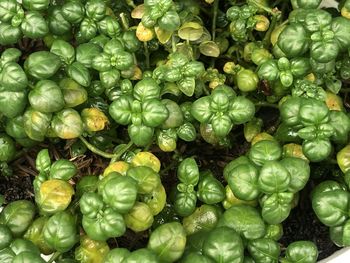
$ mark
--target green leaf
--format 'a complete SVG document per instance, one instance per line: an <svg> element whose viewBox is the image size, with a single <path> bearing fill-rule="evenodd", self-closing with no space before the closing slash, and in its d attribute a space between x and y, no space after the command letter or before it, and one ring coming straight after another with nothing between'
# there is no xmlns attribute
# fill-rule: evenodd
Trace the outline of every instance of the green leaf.
<svg viewBox="0 0 350 263"><path fill-rule="evenodd" d="M200 39L203 34L204 31L203 26L198 23L194 22L186 22L179 28L178 33L179 37L182 39L191 41L195 41L199 39Z"/></svg>
<svg viewBox="0 0 350 263"><path fill-rule="evenodd" d="M297 241L288 245L288 246L285 253L285 258L287 261L292 263L297 262L310 263L314 263L317 261L318 255L318 250L316 246L313 242L309 241Z"/></svg>
<svg viewBox="0 0 350 263"><path fill-rule="evenodd" d="M69 108L65 109L61 110L63 111L58 112L53 116L51 124L53 130L58 137L64 139L72 139L77 138L82 135L83 131L83 123L79 114L76 110Z"/></svg>
<svg viewBox="0 0 350 263"><path fill-rule="evenodd" d="M43 230L44 238L48 245L55 250L63 253L69 251L78 241L78 237L75 222L74 216L65 211L63 212L59 212L52 216L48 221Z"/></svg>
<svg viewBox="0 0 350 263"><path fill-rule="evenodd" d="M282 150L281 147L278 142L270 140L263 140L254 144L251 148L249 152L249 159L255 164L259 166L263 166L266 162L271 161L276 161L281 158L282 154Z"/></svg>
<svg viewBox="0 0 350 263"><path fill-rule="evenodd" d="M202 54L209 57L219 57L220 53L220 49L218 45L213 41L204 41L200 43L199 48L199 49L201 53Z"/></svg>
<svg viewBox="0 0 350 263"><path fill-rule="evenodd" d="M279 258L280 252L280 247L278 243L272 239L262 238L263 239L258 239L250 241L249 240L248 246L248 250L253 259L257 262L272 262L277 263Z"/></svg>
<svg viewBox="0 0 350 263"><path fill-rule="evenodd" d="M229 263L236 263L243 262L244 256L244 249L242 240L240 236L233 230L227 227L218 227L209 233L209 234L204 242L203 247L203 254L209 258L216 262Z"/></svg>
<svg viewBox="0 0 350 263"><path fill-rule="evenodd" d="M90 72L89 71L84 65L79 62L74 62L68 66L67 70L68 76L74 80L79 84L85 87L86 87L90 86L91 80Z"/></svg>
<svg viewBox="0 0 350 263"><path fill-rule="evenodd" d="M185 77L181 79L177 82L177 84L181 92L185 94L185 95L189 97L193 96L195 89L195 78L191 77Z"/></svg>
<svg viewBox="0 0 350 263"><path fill-rule="evenodd" d="M42 149L37 155L36 160L36 164L35 162L36 169L40 172L48 173L50 170L51 164L51 160L49 154L48 149Z"/></svg>
<svg viewBox="0 0 350 263"><path fill-rule="evenodd" d="M145 100L142 104L142 120L145 125L151 127L156 127L160 125L165 122L169 115L168 109L162 104L162 102L156 99L152 99L148 100Z"/></svg>
<svg viewBox="0 0 350 263"><path fill-rule="evenodd" d="M266 232L266 228L265 224L258 211L254 208L250 206L246 205L235 205L226 210L219 220L218 226L227 226L235 230L239 234L246 239L252 240L263 237Z"/></svg>
<svg viewBox="0 0 350 263"><path fill-rule="evenodd" d="M158 258L163 262L173 262L179 259L182 255L185 249L186 241L186 234L183 227L180 223L176 222L166 223L156 228L151 234L148 243L147 247L158 255Z"/></svg>
<svg viewBox="0 0 350 263"><path fill-rule="evenodd" d="M29 102L32 107L36 110L45 113L50 113L58 111L62 109L65 105L64 97L60 88L54 81L48 80L42 80L37 82L34 88L29 92L28 97Z"/></svg>
<svg viewBox="0 0 350 263"><path fill-rule="evenodd" d="M37 79L48 79L54 75L58 70L60 68L61 64L60 58L56 55L50 52L46 51L40 51L32 53L31 53L24 63L24 68L27 73L31 76Z"/></svg>
<svg viewBox="0 0 350 263"><path fill-rule="evenodd" d="M51 47L50 52L60 57L62 62L66 64L71 64L75 59L75 51L73 46L69 43L63 40L57 39L58 40L54 40Z"/></svg>
<svg viewBox="0 0 350 263"><path fill-rule="evenodd" d="M35 39L42 38L49 33L49 29L45 19L44 18L39 12L35 11L29 11L31 12L27 12L21 24L21 29L23 33L24 36L30 38Z"/></svg>
<svg viewBox="0 0 350 263"><path fill-rule="evenodd" d="M141 194L148 194L155 190L157 188L158 188L161 183L159 175L152 169L146 166L139 166L131 168L127 171L127 176L131 177L132 178L137 182L138 188L138 193Z"/></svg>
<svg viewBox="0 0 350 263"><path fill-rule="evenodd" d="M226 178L231 189L235 196L240 199L250 201L248 200L253 200L257 198L259 194L258 183L258 172L257 168L253 165L249 163L245 164L239 164L233 169L226 173Z"/></svg>
<svg viewBox="0 0 350 263"><path fill-rule="evenodd" d="M307 51L309 47L309 38L308 34L302 25L298 23L294 23L285 27L281 34L279 36L277 44L282 51L289 57L297 57L302 55L307 52Z"/></svg>
<svg viewBox="0 0 350 263"><path fill-rule="evenodd" d="M291 193L286 192L282 193L277 193L273 194L266 199L263 203L262 208L262 216L265 222L269 224L279 224L283 222L289 215L292 207L292 203L294 195Z"/></svg>
<svg viewBox="0 0 350 263"><path fill-rule="evenodd" d="M191 185L190 184L194 186L198 184L199 178L199 170L196 162L194 158L186 158L179 164L177 172L177 176L181 182L187 185Z"/></svg>
<svg viewBox="0 0 350 263"><path fill-rule="evenodd" d="M290 175L288 171L280 162L274 161L267 161L262 167L259 175L258 184L259 189L264 193L269 194L278 193L286 191L288 189L290 182Z"/></svg>
<svg viewBox="0 0 350 263"><path fill-rule="evenodd" d="M21 66L14 62L9 62L4 65L4 66L0 74L0 84L6 89L10 91L21 91L25 89L27 87L28 83L27 77Z"/></svg>

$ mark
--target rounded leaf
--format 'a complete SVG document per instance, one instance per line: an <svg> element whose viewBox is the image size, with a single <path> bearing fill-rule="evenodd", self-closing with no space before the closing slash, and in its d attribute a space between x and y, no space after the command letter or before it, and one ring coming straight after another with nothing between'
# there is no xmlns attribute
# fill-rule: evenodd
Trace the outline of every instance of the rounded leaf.
<svg viewBox="0 0 350 263"><path fill-rule="evenodd" d="M271 239L264 238L262 239L258 239L250 241L249 240L248 246L248 250L253 259L257 262L278 262L279 257L280 253L280 248L279 244L275 241Z"/></svg>
<svg viewBox="0 0 350 263"><path fill-rule="evenodd" d="M138 167L133 167L128 170L126 175L132 178L137 182L138 188L138 193L141 194L146 194L150 193L156 189L161 183L159 175L152 169L146 166L136 166Z"/></svg>
<svg viewBox="0 0 350 263"><path fill-rule="evenodd" d="M191 235L198 232L203 231L208 231L216 227L217 224L221 214L217 208L218 207L216 207L212 205L208 205L204 204L197 208L196 209L193 214L190 215L184 218L183 219L182 223L185 231L187 235Z"/></svg>
<svg viewBox="0 0 350 263"><path fill-rule="evenodd" d="M60 211L64 211L68 206L74 193L73 187L65 181L56 179L51 179L46 181L41 184L39 192L34 194L37 195L35 199L41 211L46 214L52 214L56 213Z"/></svg>
<svg viewBox="0 0 350 263"><path fill-rule="evenodd" d="M58 111L62 109L65 105L65 103L62 92L60 88L54 81L48 80L42 80L37 82L34 88L29 92L28 97L29 102L33 109L45 113L50 113Z"/></svg>
<svg viewBox="0 0 350 263"><path fill-rule="evenodd" d="M287 190L289 186L291 180L290 177L291 177L288 171L280 162L274 161L267 161L262 167L260 173L258 181L258 184L259 190L266 194L270 194L283 192Z"/></svg>
<svg viewBox="0 0 350 263"><path fill-rule="evenodd" d="M248 99L244 97L240 96L235 98L231 101L231 103L229 113L229 115L234 124L242 124L249 121L254 117L255 111L255 105Z"/></svg>
<svg viewBox="0 0 350 263"><path fill-rule="evenodd" d="M259 194L258 183L258 172L257 168L253 165L248 163L249 164L242 164L238 165L227 173L226 178L231 189L235 196L243 200L253 200L257 198Z"/></svg>
<svg viewBox="0 0 350 263"><path fill-rule="evenodd" d="M5 134L0 134L0 162L8 162L12 160L16 153L16 147L15 143L12 139L12 138Z"/></svg>
<svg viewBox="0 0 350 263"><path fill-rule="evenodd" d="M167 223L160 226L155 229L151 234L148 243L147 247L158 255L158 258L163 262L173 262L179 259L182 255L185 249L186 241L186 234L183 227L180 223L176 222Z"/></svg>
<svg viewBox="0 0 350 263"><path fill-rule="evenodd" d="M71 139L78 138L83 132L83 123L80 116L78 112L73 109L69 108L56 113L53 117L52 120L51 125L54 131L57 136L63 139Z"/></svg>
<svg viewBox="0 0 350 263"><path fill-rule="evenodd" d="M308 50L309 46L308 34L302 25L298 23L294 23L287 26L286 26L279 36L277 44L282 51L289 57L297 57L303 55Z"/></svg>
<svg viewBox="0 0 350 263"><path fill-rule="evenodd" d="M234 263L238 263L243 262L244 256L244 248L242 240L240 236L233 230L227 227L218 227L209 233L209 234L205 240L203 246L203 254L209 258L210 258L216 262L228 263L230 262Z"/></svg>
<svg viewBox="0 0 350 263"><path fill-rule="evenodd" d="M251 148L249 152L249 159L255 164L259 166L263 166L266 162L271 161L276 161L281 158L282 154L282 150L278 142L270 140L263 140L254 144Z"/></svg>
<svg viewBox="0 0 350 263"><path fill-rule="evenodd" d="M317 140L308 141L304 141L302 145L303 154L312 162L319 162L326 159L330 154L332 150L332 146L329 140L325 139L315 139Z"/></svg>
<svg viewBox="0 0 350 263"><path fill-rule="evenodd" d="M136 202L134 206L132 208L128 213L124 215L124 218L126 226L135 232L140 232L149 229L152 225L154 220L151 209L144 203L140 202Z"/></svg>
<svg viewBox="0 0 350 263"><path fill-rule="evenodd" d="M300 158L290 157L289 157L282 159L280 162L289 173L290 175L290 183L288 189L289 192L295 193L300 191L304 188L308 181L310 176L310 166L309 166L307 161Z"/></svg>
<svg viewBox="0 0 350 263"><path fill-rule="evenodd" d="M53 215L48 221L44 227L43 232L44 238L48 245L53 249L59 252L66 252L73 248L73 246L78 242L77 229L76 231L75 218L70 213L63 211L64 212L59 212Z"/></svg>
<svg viewBox="0 0 350 263"><path fill-rule="evenodd" d="M35 214L35 206L30 202L26 200L20 200L9 203L1 212L0 215L0 224L6 225L11 231L14 237L19 237L23 235L23 234L31 224L34 218Z"/></svg>
<svg viewBox="0 0 350 263"><path fill-rule="evenodd" d="M48 79L54 75L57 72L61 65L61 61L59 57L56 55L50 52L46 51L40 51L32 53L31 53L25 61L24 66L25 71L31 76L35 78L40 80L43 79Z"/></svg>
<svg viewBox="0 0 350 263"><path fill-rule="evenodd" d="M313 242L309 241L296 241L287 246L285 254L286 261L287 260L291 262L296 262L301 261L307 263L314 263L317 261L318 255L318 250L316 246Z"/></svg>
<svg viewBox="0 0 350 263"><path fill-rule="evenodd" d="M250 206L246 205L236 205L226 210L220 219L218 226L226 226L231 228L243 237L249 240L260 238L264 236L266 232L266 228L265 224L258 211L254 208Z"/></svg>
<svg viewBox="0 0 350 263"><path fill-rule="evenodd" d="M70 180L71 178L77 174L78 170L75 164L69 160L61 159L54 162L51 167L50 170L49 178L52 179L58 179L66 181Z"/></svg>
<svg viewBox="0 0 350 263"><path fill-rule="evenodd" d="M102 188L99 192L103 196L103 201L118 212L123 214L129 211L134 205L136 200L137 194L137 182L133 179L127 176L118 176L111 179L107 181L107 182Z"/></svg>

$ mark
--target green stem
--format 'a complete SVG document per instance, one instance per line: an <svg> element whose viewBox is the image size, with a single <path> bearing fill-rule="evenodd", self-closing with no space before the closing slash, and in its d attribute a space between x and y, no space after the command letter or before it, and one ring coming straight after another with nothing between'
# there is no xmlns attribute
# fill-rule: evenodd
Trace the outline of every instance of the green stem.
<svg viewBox="0 0 350 263"><path fill-rule="evenodd" d="M274 31L275 28L277 23L277 17L275 16L273 16L271 22L269 29L266 33L262 41L263 44L265 48L268 48L271 43L270 39L273 31Z"/></svg>
<svg viewBox="0 0 350 263"><path fill-rule="evenodd" d="M137 58L134 52L133 54L132 52L134 63L136 66L138 63Z"/></svg>
<svg viewBox="0 0 350 263"><path fill-rule="evenodd" d="M16 152L15 156L11 159L11 161L19 159L20 157L28 151L28 149L24 148Z"/></svg>
<svg viewBox="0 0 350 263"><path fill-rule="evenodd" d="M61 254L61 252L55 252L52 256L47 263L51 263L55 261Z"/></svg>
<svg viewBox="0 0 350 263"><path fill-rule="evenodd" d="M130 6L134 8L136 7L136 6L133 0L126 0L126 3Z"/></svg>
<svg viewBox="0 0 350 263"><path fill-rule="evenodd" d="M350 88L341 88L340 92L345 93L346 93L350 92Z"/></svg>
<svg viewBox="0 0 350 263"><path fill-rule="evenodd" d="M326 161L330 164L338 165L338 163L336 159L327 159Z"/></svg>
<svg viewBox="0 0 350 263"><path fill-rule="evenodd" d="M146 68L149 69L150 67L150 56L148 47L147 42L144 42L145 55L146 59Z"/></svg>
<svg viewBox="0 0 350 263"><path fill-rule="evenodd" d="M279 108L278 105L266 102L258 102L254 104L256 105L254 106L259 107L269 107L278 109Z"/></svg>
<svg viewBox="0 0 350 263"><path fill-rule="evenodd" d="M171 41L172 45L172 52L175 53L176 51L176 49L175 36L173 32Z"/></svg>
<svg viewBox="0 0 350 263"><path fill-rule="evenodd" d="M112 158L110 163L112 163L118 161L124 153L128 150L133 146L133 142L131 141L129 141L129 143L123 147L118 151L115 154L114 152L114 157Z"/></svg>
<svg viewBox="0 0 350 263"><path fill-rule="evenodd" d="M216 23L218 12L219 0L214 0L213 6L212 17L212 27L211 32L212 30L212 41L216 42L215 41L216 35ZM211 67L214 67L215 65L215 58L212 58L211 61Z"/></svg>
<svg viewBox="0 0 350 263"><path fill-rule="evenodd" d="M101 150L96 147L88 142L83 136L80 136L79 138L85 145L90 151L105 158L106 158L110 159L114 157L114 154L108 153Z"/></svg>
<svg viewBox="0 0 350 263"><path fill-rule="evenodd" d="M108 153L101 150L96 147L88 142L83 136L80 136L79 138L85 145L90 151L105 158L111 159L115 161L119 159L123 153L129 149L133 144L131 141L124 147L117 152L113 153Z"/></svg>
<svg viewBox="0 0 350 263"><path fill-rule="evenodd" d="M129 29L129 24L126 16L125 13L121 13L120 16L122 24L123 27L125 31L128 31Z"/></svg>
<svg viewBox="0 0 350 263"><path fill-rule="evenodd" d="M215 41L216 35L216 23L218 12L219 0L214 0L213 7L212 24L212 40Z"/></svg>
<svg viewBox="0 0 350 263"><path fill-rule="evenodd" d="M151 142L147 144L144 148L144 151L149 151L150 148L153 144L153 139Z"/></svg>
<svg viewBox="0 0 350 263"><path fill-rule="evenodd" d="M265 11L273 16L279 16L281 12L276 8L271 8L267 7L264 5L260 3L255 0L248 0L248 3L250 3Z"/></svg>
<svg viewBox="0 0 350 263"><path fill-rule="evenodd" d="M178 163L178 161L176 160L174 161L168 165L168 166L161 170L159 174L162 176L163 175L164 175L170 170L176 167Z"/></svg>
<svg viewBox="0 0 350 263"><path fill-rule="evenodd" d="M282 0L279 0L275 1L276 2L272 5L275 6L276 6L282 2Z"/></svg>

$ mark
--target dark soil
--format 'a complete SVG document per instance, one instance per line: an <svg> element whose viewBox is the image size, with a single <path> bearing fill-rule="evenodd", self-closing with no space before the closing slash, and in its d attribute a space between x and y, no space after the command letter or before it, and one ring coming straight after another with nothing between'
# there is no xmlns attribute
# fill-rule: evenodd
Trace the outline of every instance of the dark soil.
<svg viewBox="0 0 350 263"><path fill-rule="evenodd" d="M24 199L31 200L33 197L33 190L32 181L30 176L14 175L10 177L5 177L1 176L0 179L0 194L4 195L4 196L6 203L8 203L17 200Z"/></svg>

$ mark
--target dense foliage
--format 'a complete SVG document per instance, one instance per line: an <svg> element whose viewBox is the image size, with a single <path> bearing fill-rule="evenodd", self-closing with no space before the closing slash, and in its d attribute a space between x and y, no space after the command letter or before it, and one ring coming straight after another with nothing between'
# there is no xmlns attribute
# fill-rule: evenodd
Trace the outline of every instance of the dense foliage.
<svg viewBox="0 0 350 263"><path fill-rule="evenodd" d="M310 263L318 261L318 248L311 240L300 240L283 247L278 243L284 233L282 224L299 204L300 193L312 181L310 197L313 210L319 220L329 228L330 238L339 247L350 246L350 148L349 140L350 120L348 99L350 74L350 0L337 1L335 6L328 8L322 0L269 1L265 0L147 0L143 1L123 0L0 0L0 171L3 176L12 176L12 163L30 149L40 149L35 158L36 175L33 181L33 200L19 200L12 202L0 198L0 263L46 262L40 255L52 255L48 262L80 262L87 263L176 262L261 263L265 262ZM222 173L202 167L200 158L182 150L180 146L201 147L205 144L214 148L218 155L229 149L235 157L226 162ZM74 159L85 154L101 156L108 163L100 174L82 174ZM132 251L117 242L127 235L143 235L145 243ZM46 146L69 148L72 159L55 158ZM313 167L321 169L331 165L335 168L332 174L319 176ZM160 163L165 152L172 157L170 162ZM234 151L238 145L245 145L243 152Z"/></svg>

